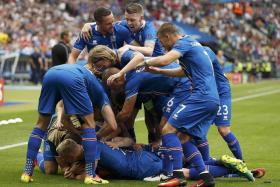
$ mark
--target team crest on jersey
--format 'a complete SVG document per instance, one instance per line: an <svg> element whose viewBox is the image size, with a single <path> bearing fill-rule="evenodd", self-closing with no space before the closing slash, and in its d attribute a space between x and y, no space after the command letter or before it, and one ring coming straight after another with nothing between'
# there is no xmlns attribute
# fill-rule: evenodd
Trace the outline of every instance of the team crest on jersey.
<svg viewBox="0 0 280 187"><path fill-rule="evenodd" d="M191 42L191 46L195 47L196 46L200 46L202 45L198 42Z"/></svg>
<svg viewBox="0 0 280 187"><path fill-rule="evenodd" d="M97 40L93 40L92 43L93 45L97 45Z"/></svg>

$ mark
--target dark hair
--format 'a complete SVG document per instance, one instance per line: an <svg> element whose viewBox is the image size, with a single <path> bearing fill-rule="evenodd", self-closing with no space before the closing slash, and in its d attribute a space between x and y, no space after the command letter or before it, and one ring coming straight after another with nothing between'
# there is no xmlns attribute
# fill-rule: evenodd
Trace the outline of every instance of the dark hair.
<svg viewBox="0 0 280 187"><path fill-rule="evenodd" d="M137 3L132 3L128 4L125 10L125 13L126 11L129 15L130 14L136 13L143 14L144 10L143 12L143 6L141 4Z"/></svg>
<svg viewBox="0 0 280 187"><path fill-rule="evenodd" d="M68 30L64 30L64 31L60 33L60 38L63 39L64 39L65 36L69 35L69 31Z"/></svg>
<svg viewBox="0 0 280 187"><path fill-rule="evenodd" d="M100 7L96 9L94 13L94 17L95 21L100 22L102 21L103 17L110 15L112 13L110 9L104 7Z"/></svg>
<svg viewBox="0 0 280 187"><path fill-rule="evenodd" d="M158 30L157 35L160 36L168 33L168 34L172 33L173 34L180 34L179 30L177 28L174 24L170 23L166 23L162 24Z"/></svg>

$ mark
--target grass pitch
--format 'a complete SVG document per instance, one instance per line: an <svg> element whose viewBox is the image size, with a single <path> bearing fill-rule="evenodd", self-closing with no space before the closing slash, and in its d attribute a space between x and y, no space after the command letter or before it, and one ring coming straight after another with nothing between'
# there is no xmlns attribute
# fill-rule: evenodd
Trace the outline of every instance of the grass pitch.
<svg viewBox="0 0 280 187"><path fill-rule="evenodd" d="M249 186L266 187L275 187L280 186L280 174L278 173L280 168L280 140L279 136L280 130L280 80L266 81L254 84L237 85L232 87L233 104L232 115L232 130L239 140L242 148L245 160L249 168L261 167L265 167L267 171L266 177L258 179L253 183L241 178L236 178L232 179L226 178L218 178L215 186L220 187L228 186L233 187L245 187ZM26 145L1 150L3 146L26 142L31 131L37 119L37 107L39 94L39 90L11 90L5 90L5 101L22 101L28 103L20 105L0 107L0 121L20 117L25 122L0 126L0 186L54 186L58 187L71 186L88 186L79 181L69 180L64 179L62 175L50 176L46 176L39 172L38 168L35 169L34 176L34 182L29 184L22 184L19 179L25 162ZM218 158L224 154L231 154L225 143L217 132L216 127L212 126L208 137L212 156ZM108 187L152 186L156 186L158 183L149 183L133 180L111 180ZM147 135L143 120L135 123L138 142L146 143Z"/></svg>

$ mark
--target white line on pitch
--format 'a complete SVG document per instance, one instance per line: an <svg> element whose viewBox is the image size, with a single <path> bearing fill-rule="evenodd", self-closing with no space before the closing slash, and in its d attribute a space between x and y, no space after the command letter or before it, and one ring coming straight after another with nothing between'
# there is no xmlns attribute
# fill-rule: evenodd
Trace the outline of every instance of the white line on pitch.
<svg viewBox="0 0 280 187"><path fill-rule="evenodd" d="M0 151L3 150L9 149L12 148L21 146L26 145L27 145L27 142L20 142L22 143L13 144L0 147Z"/></svg>

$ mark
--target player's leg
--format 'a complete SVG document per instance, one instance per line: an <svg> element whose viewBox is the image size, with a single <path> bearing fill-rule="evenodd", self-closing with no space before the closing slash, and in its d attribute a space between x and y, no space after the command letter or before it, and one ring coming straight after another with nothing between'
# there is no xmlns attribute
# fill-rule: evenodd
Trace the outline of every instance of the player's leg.
<svg viewBox="0 0 280 187"><path fill-rule="evenodd" d="M173 127L170 123L167 122L164 126L162 130L162 146L166 149L163 153L163 170L164 174L161 178L162 184L161 182L158 186L162 187L169 186L173 186L186 185L186 182L183 176L183 172L179 172L182 168L182 160L183 156L181 143L176 133L177 129Z"/></svg>
<svg viewBox="0 0 280 187"><path fill-rule="evenodd" d="M45 174L56 174L58 170L58 165L56 161L55 156L58 156L56 152L55 147L51 142L48 142L48 140L45 140L44 145L44 150L43 154L44 164ZM39 161L38 162L39 164Z"/></svg>
<svg viewBox="0 0 280 187"><path fill-rule="evenodd" d="M100 178L96 176L95 169L96 148L97 142L95 128L94 116L93 113L92 113L85 116L83 116L84 123L82 126L82 145L84 150L85 164L85 168L86 176L84 182L84 183L89 184L104 184L109 183L109 182Z"/></svg>
<svg viewBox="0 0 280 187"><path fill-rule="evenodd" d="M45 116L41 114L39 114L39 116L36 127L33 129L29 137L28 144L27 148L26 161L23 173L21 177L21 181L24 182L31 182L32 180L31 176L32 177L34 165L34 162L38 153L41 143L42 140L51 118L51 116Z"/></svg>
<svg viewBox="0 0 280 187"><path fill-rule="evenodd" d="M199 173L201 178L205 183L205 185L214 186L214 180L213 178L206 169L202 156L196 146L191 140L192 137L201 138L206 137L208 131L211 125L211 123L215 117L218 106L215 102L207 101L192 100L188 100L180 105L172 114L168 121L173 126L177 128L180 132L180 140L182 144L184 155L186 159L189 164L194 166Z"/></svg>
<svg viewBox="0 0 280 187"><path fill-rule="evenodd" d="M197 147L201 154L204 161L206 161L210 160L210 154L208 141L207 137L203 137L205 138L197 138L193 139Z"/></svg>
<svg viewBox="0 0 280 187"><path fill-rule="evenodd" d="M220 103L219 110L218 110L216 118L214 122L216 125L220 134L226 142L227 143L229 148L233 154L237 159L243 160L242 150L241 149L239 142L235 135L231 132L230 128L231 112L231 101L230 97L221 97L220 99Z"/></svg>

